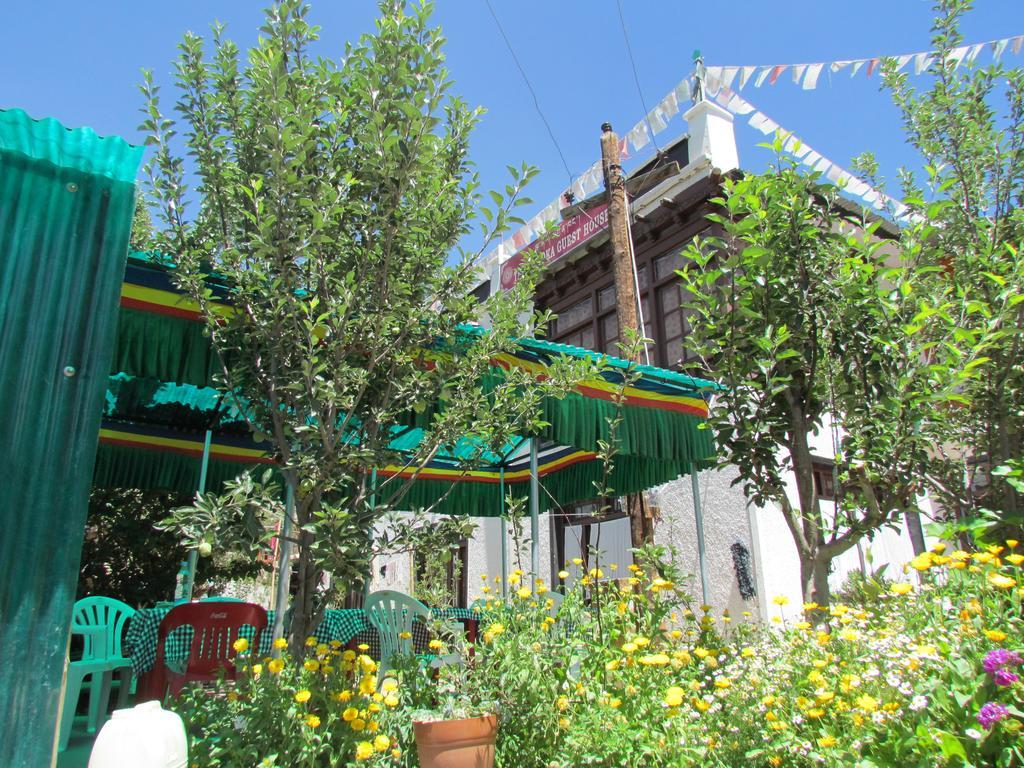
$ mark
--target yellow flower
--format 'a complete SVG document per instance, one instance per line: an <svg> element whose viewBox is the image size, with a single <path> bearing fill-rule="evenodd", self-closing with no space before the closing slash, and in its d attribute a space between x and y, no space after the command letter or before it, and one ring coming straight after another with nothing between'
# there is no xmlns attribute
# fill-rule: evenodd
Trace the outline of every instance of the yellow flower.
<svg viewBox="0 0 1024 768"><path fill-rule="evenodd" d="M272 659L267 665L268 671L272 674L276 675L280 673L283 669L284 665L284 661L280 659Z"/></svg>
<svg viewBox="0 0 1024 768"><path fill-rule="evenodd" d="M252 667L252 673L257 676L261 674L263 670L263 664L254 664Z"/></svg>
<svg viewBox="0 0 1024 768"><path fill-rule="evenodd" d="M783 606L787 605L790 601L788 596L782 595L778 595L773 598L773 603L776 605Z"/></svg>
<svg viewBox="0 0 1024 768"><path fill-rule="evenodd" d="M560 570L558 573L558 578L561 580L566 580L569 576L570 575L568 571L564 570Z"/></svg>
<svg viewBox="0 0 1024 768"><path fill-rule="evenodd" d="M399 638L404 639L409 639L412 637L412 633L407 631L403 631L398 634Z"/></svg>
<svg viewBox="0 0 1024 768"><path fill-rule="evenodd" d="M1019 542L1017 540L1011 539L1007 539L1006 541L1006 545L1011 549L1012 549L1016 548Z"/></svg>
<svg viewBox="0 0 1024 768"><path fill-rule="evenodd" d="M721 689L726 689L732 686L731 679L723 677L715 679L715 687Z"/></svg>
<svg viewBox="0 0 1024 768"><path fill-rule="evenodd" d="M308 714L305 720L306 725L311 728L316 728L320 726L321 722L320 718L314 714Z"/></svg>
<svg viewBox="0 0 1024 768"><path fill-rule="evenodd" d="M396 747L391 750L391 754L393 758L397 760L401 758L402 752L400 748Z"/></svg>
<svg viewBox="0 0 1024 768"><path fill-rule="evenodd" d="M363 731L366 727L366 721L358 717L350 722L350 727L355 731L359 732Z"/></svg>
<svg viewBox="0 0 1024 768"><path fill-rule="evenodd" d="M909 564L913 568L921 572L926 571L932 567L933 563L933 556L931 552L925 552L912 559Z"/></svg>
<svg viewBox="0 0 1024 768"><path fill-rule="evenodd" d="M833 700L836 694L832 691L819 691L816 695L817 700L821 703L827 703Z"/></svg>
<svg viewBox="0 0 1024 768"><path fill-rule="evenodd" d="M985 635L990 641L998 643L1004 641L1008 635L1006 633L1000 630L985 630L984 633Z"/></svg>
<svg viewBox="0 0 1024 768"><path fill-rule="evenodd" d="M592 568L588 573L589 576L594 579L601 579L604 575L603 571L599 568Z"/></svg>
<svg viewBox="0 0 1024 768"><path fill-rule="evenodd" d="M433 639L429 641L428 645L430 649L435 651L439 651L443 649L444 645L442 641L438 639Z"/></svg>
<svg viewBox="0 0 1024 768"><path fill-rule="evenodd" d="M319 662L314 659L308 659L303 663L304 668L308 671L314 672L318 670L320 666Z"/></svg>
<svg viewBox="0 0 1024 768"><path fill-rule="evenodd" d="M700 659L703 659L709 656L710 652L706 649L702 647L696 647L692 653Z"/></svg>
<svg viewBox="0 0 1024 768"><path fill-rule="evenodd" d="M806 712L807 717L811 719L818 719L822 718L825 714L824 710L820 708L812 708Z"/></svg>
<svg viewBox="0 0 1024 768"><path fill-rule="evenodd" d="M377 683L377 676L370 674L372 675L367 675L361 678L359 685L359 692L363 695L371 695L376 691Z"/></svg>
<svg viewBox="0 0 1024 768"><path fill-rule="evenodd" d="M864 694L855 699L856 706L865 712L870 713L876 711L878 707L878 701L870 695Z"/></svg>
<svg viewBox="0 0 1024 768"><path fill-rule="evenodd" d="M381 692L385 694L398 690L399 685L398 681L394 678L389 677L384 679L381 685Z"/></svg>
<svg viewBox="0 0 1024 768"><path fill-rule="evenodd" d="M1016 553L1005 556L1005 560L1018 567L1024 560L1024 555Z"/></svg>
<svg viewBox="0 0 1024 768"><path fill-rule="evenodd" d="M802 607L805 612L808 612L816 610L820 607L816 602L805 602Z"/></svg>
<svg viewBox="0 0 1024 768"><path fill-rule="evenodd" d="M572 559L572 563L577 566L582 566L583 562L582 558L577 557Z"/></svg>
<svg viewBox="0 0 1024 768"><path fill-rule="evenodd" d="M287 648L288 643L287 639L282 637L283 638L278 638L274 641L273 646L278 649L282 649Z"/></svg>
<svg viewBox="0 0 1024 768"><path fill-rule="evenodd" d="M913 591L912 585L908 583L903 582L894 584L891 588L891 593L898 595L906 595Z"/></svg>
<svg viewBox="0 0 1024 768"><path fill-rule="evenodd" d="M837 740L832 735L827 735L817 739L817 745L821 748L825 749L833 747L837 744Z"/></svg>
<svg viewBox="0 0 1024 768"><path fill-rule="evenodd" d="M685 696L684 690L680 687L676 686L671 686L666 692L664 699L665 704L670 707L675 708L680 706L684 700Z"/></svg>
<svg viewBox="0 0 1024 768"><path fill-rule="evenodd" d="M308 636L305 641L305 647L312 647L316 646L317 642L316 638L312 636Z"/></svg>
<svg viewBox="0 0 1024 768"><path fill-rule="evenodd" d="M249 646L249 641L245 638L238 638L233 644L233 649L238 653L242 653L248 650Z"/></svg>
<svg viewBox="0 0 1024 768"><path fill-rule="evenodd" d="M370 758L375 752L374 745L367 741L362 741L357 744L355 756L357 760L365 760Z"/></svg>
<svg viewBox="0 0 1024 768"><path fill-rule="evenodd" d="M692 703L697 710L701 712L706 712L710 707L710 703L702 698L694 698Z"/></svg>
<svg viewBox="0 0 1024 768"><path fill-rule="evenodd" d="M990 572L987 578L989 583L994 586L1001 589L1010 589L1016 586L1016 580L1001 574Z"/></svg>
<svg viewBox="0 0 1024 768"><path fill-rule="evenodd" d="M385 735L381 734L374 737L373 745L377 752L383 753L389 749L391 743L389 738Z"/></svg>
<svg viewBox="0 0 1024 768"><path fill-rule="evenodd" d="M358 717L358 710L354 707L349 707L343 711L342 715L342 719L347 722L351 722Z"/></svg>
<svg viewBox="0 0 1024 768"><path fill-rule="evenodd" d="M753 657L755 654L754 648L747 646L742 649L740 653L741 657L748 658Z"/></svg>
<svg viewBox="0 0 1024 768"><path fill-rule="evenodd" d="M561 712L566 710L568 708L569 704L568 698L564 696L559 696L555 703L556 709Z"/></svg>
<svg viewBox="0 0 1024 768"><path fill-rule="evenodd" d="M517 595L522 599L528 599L531 595L531 591L529 587L524 586L517 591Z"/></svg>
<svg viewBox="0 0 1024 768"><path fill-rule="evenodd" d="M385 705L391 708L398 706L399 702L399 698L394 694L388 694L384 699Z"/></svg>
<svg viewBox="0 0 1024 768"><path fill-rule="evenodd" d="M811 628L811 623L806 621L801 621L794 624L794 627L799 630L806 630Z"/></svg>
<svg viewBox="0 0 1024 768"><path fill-rule="evenodd" d="M670 659L666 654L658 653L654 654L645 655L639 658L639 663L646 666L666 666L670 664Z"/></svg>
<svg viewBox="0 0 1024 768"><path fill-rule="evenodd" d="M303 689L296 692L294 696L294 700L299 703L304 703L308 701L311 697L311 692L307 689Z"/></svg>
<svg viewBox="0 0 1024 768"><path fill-rule="evenodd" d="M623 652L629 654L633 654L637 649L636 643L631 642L626 642L622 647Z"/></svg>

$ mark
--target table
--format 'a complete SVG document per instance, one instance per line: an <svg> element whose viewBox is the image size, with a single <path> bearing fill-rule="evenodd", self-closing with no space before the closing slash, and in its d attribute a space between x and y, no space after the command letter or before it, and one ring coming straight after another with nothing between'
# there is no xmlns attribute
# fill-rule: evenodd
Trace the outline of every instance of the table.
<svg viewBox="0 0 1024 768"><path fill-rule="evenodd" d="M138 678L140 690L147 688L146 680L153 667L156 657L159 624L173 606L163 606L138 610L131 620L124 639L125 653L129 656L133 671ZM377 631L370 624L363 609L333 609L326 611L320 624L313 633L318 642L325 643L337 641L353 649L363 643L370 647L367 653L375 658L380 658L380 644ZM165 659L170 667L186 660L191 642L192 628L182 627L168 635L165 650ZM431 609L436 618L461 621L465 625L470 640L475 641L479 612L465 608ZM275 611L269 610L268 614L268 628L261 635L256 655L262 657L270 655ZM427 628L422 622L415 622L413 630L413 641L416 652L421 653L427 650L429 639Z"/></svg>

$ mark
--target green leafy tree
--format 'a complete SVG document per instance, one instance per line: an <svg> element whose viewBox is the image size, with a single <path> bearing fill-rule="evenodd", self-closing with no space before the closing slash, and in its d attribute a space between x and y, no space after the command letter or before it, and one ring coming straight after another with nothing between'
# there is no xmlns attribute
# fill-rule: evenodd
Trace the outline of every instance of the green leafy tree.
<svg viewBox="0 0 1024 768"><path fill-rule="evenodd" d="M151 74L144 75L145 129L152 147L151 186L163 226L161 247L177 256L176 279L203 308L211 341L222 363L218 386L238 401L256 435L269 439L286 484L294 491L298 586L292 614L291 641L296 650L333 594L320 577L330 571L333 584L358 585L368 574L374 523L397 507L424 464L458 445L468 468L483 452L503 446L514 431L529 432L539 427L539 398L564 392L585 366L557 366L552 378L539 383L517 369L495 377L489 363L542 318L524 323L541 262L530 258L518 286L485 302L491 332L468 330L481 311L470 292L479 280L478 254L458 247L476 223L484 246L511 223L533 169L511 167L512 181L485 207L467 156L469 135L480 114L452 94L439 30L429 25L430 4L408 8L399 0L383 1L376 31L347 48L341 60L311 54L317 35L303 2L284 0L269 7L259 40L241 63L238 48L215 25L209 58L202 37L186 35L176 62L178 120L164 116ZM210 279L223 280L232 287L233 312L219 313L209 303ZM426 428L417 448L400 454L389 447L394 437L413 424ZM407 474L378 478L375 467L405 466ZM196 189L186 187L186 169L195 173ZM181 140L188 158L176 153Z"/></svg>
<svg viewBox="0 0 1024 768"><path fill-rule="evenodd" d="M134 251L147 251L155 248L155 232L148 202L145 195L139 191L136 196L136 202L129 242L130 249Z"/></svg>
<svg viewBox="0 0 1024 768"><path fill-rule="evenodd" d="M803 175L791 164L782 163L770 172L726 181L717 213L708 217L722 229L721 239L695 242L686 252L691 262L681 272L693 329L687 341L725 390L717 394L709 424L718 439L722 464L734 466L749 498L757 504L775 503L781 510L799 554L804 600L825 605L829 599L828 576L833 559L916 507L916 497L924 490L920 475L935 459L931 451L934 435L924 428L954 395L965 373L934 336L913 333L913 327L936 323L949 310L917 289L924 267L919 266L920 244L907 240L897 259L894 244L879 234L879 221L870 222L836 204L836 189L817 185L818 174ZM812 459L813 435L831 433L839 491L836 502L824 508L815 487ZM786 474L791 470L795 479L795 500L786 491Z"/></svg>
<svg viewBox="0 0 1024 768"><path fill-rule="evenodd" d="M188 500L186 495L154 491L97 488L92 490L82 552L77 597L99 595L117 598L133 606L144 606L173 598L176 574L187 553L180 537L164 529L160 522L170 511ZM216 550L212 556L199 559L196 577L196 589L219 591L226 582L237 579L252 578L264 570L258 561L226 550Z"/></svg>
<svg viewBox="0 0 1024 768"><path fill-rule="evenodd" d="M924 176L901 170L902 193L922 229L927 228L926 257L939 268L932 276L930 291L945 296L955 307L951 317L960 347L974 349L981 373L964 386L961 406L949 414L950 433L936 447L951 459L947 473L929 477L935 492L949 511L960 517L986 506L1019 525L1024 509L1020 492L1005 480L1005 475L985 473L990 483L977 495L970 482L980 464L996 468L1021 455L1024 420L1024 266L1018 249L1024 235L1024 213L1020 208L1024 190L1024 70L995 63L982 66L954 54L963 41L959 26L973 4L967 0L938 0L933 35L934 61L928 71L930 87L920 91L906 72L899 72L892 61L884 65L885 84L902 115L908 143L921 154Z"/></svg>

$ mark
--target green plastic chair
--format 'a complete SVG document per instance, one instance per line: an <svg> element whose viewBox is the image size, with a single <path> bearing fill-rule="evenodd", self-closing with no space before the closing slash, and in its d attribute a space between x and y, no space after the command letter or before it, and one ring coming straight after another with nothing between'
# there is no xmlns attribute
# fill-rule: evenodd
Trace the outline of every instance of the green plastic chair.
<svg viewBox="0 0 1024 768"><path fill-rule="evenodd" d="M391 667L391 659L396 655L412 655L414 651L412 636L413 624L415 620L429 621L432 617L431 611L421 602L405 594L394 591L379 591L366 596L363 608L370 623L378 632L381 655L378 670L378 681L382 682L386 673ZM441 657L432 655L425 655L421 658L431 666L441 666L446 664L459 663L460 657L455 654ZM462 625L457 622L451 627L455 632L455 625L462 631Z"/></svg>
<svg viewBox="0 0 1024 768"><path fill-rule="evenodd" d="M85 598L76 602L73 611L71 633L83 635L84 641L82 659L69 662L60 730L59 751L64 751L68 743L75 711L86 677L90 678L87 729L93 733L105 718L114 672L121 672L118 694L118 709L127 706L132 673L131 661L122 654L122 638L125 625L135 615L135 610L119 600L98 596Z"/></svg>

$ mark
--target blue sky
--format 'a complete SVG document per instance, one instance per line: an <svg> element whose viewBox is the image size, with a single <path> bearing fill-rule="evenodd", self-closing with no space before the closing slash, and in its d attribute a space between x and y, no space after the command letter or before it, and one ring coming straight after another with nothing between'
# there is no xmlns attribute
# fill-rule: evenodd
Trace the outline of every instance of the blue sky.
<svg viewBox="0 0 1024 768"><path fill-rule="evenodd" d="M0 58L0 108L22 108L35 117L55 117L70 127L83 125L139 143L140 68L151 68L169 98L169 74L177 43L186 29L205 33L215 18L227 23L232 38L244 46L256 39L263 3L247 0L177 0L173 2L37 0L5 7ZM763 64L826 61L927 50L932 13L930 0L880 0L799 2L621 0L644 99L649 109L691 70L691 52L701 48L708 64ZM624 133L644 115L624 42L616 0L491 0L528 75L572 174L582 171L598 157L600 124L607 120ZM439 0L435 20L445 29L450 68L459 94L488 110L471 146L485 188L505 184L505 165L527 162L543 170L529 191L539 209L568 185L568 176L483 0ZM742 94L758 108L839 164L868 148L878 155L884 175L894 178L897 166L914 163L914 154L902 141L898 116L877 80L861 74L852 80L845 72L830 81L823 75L817 91L802 91L784 76L775 87L746 88ZM345 42L372 28L377 3L367 0L313 0L312 20L321 26L322 55L341 54ZM982 0L963 25L967 43L1024 34L1024 4L1019 0ZM755 145L765 138L745 124L736 124L742 166L757 171L771 158ZM661 144L686 130L679 117L658 139ZM1024 54L1005 58L1013 66L1024 66Z"/></svg>

